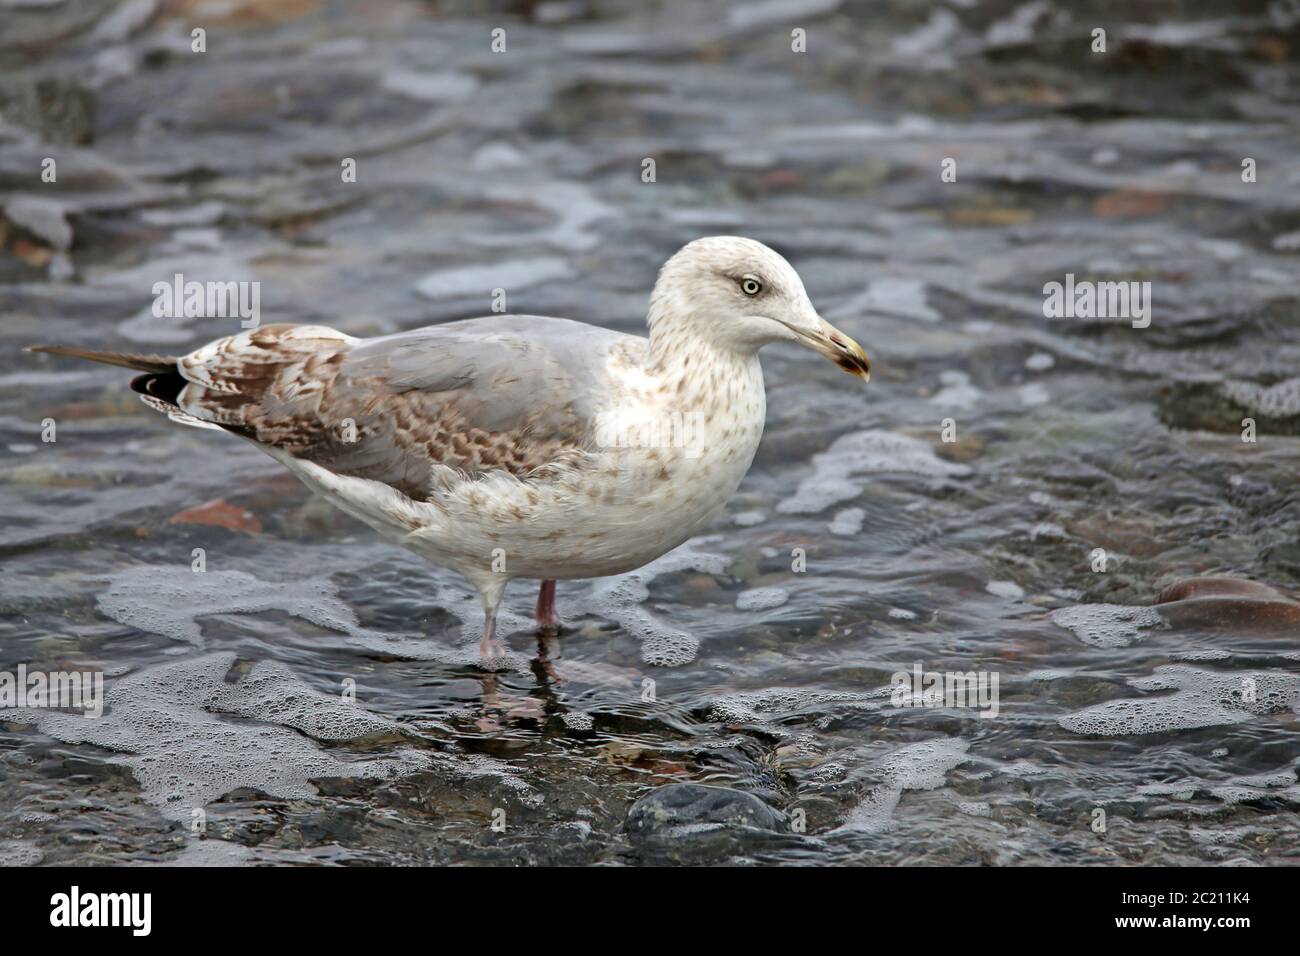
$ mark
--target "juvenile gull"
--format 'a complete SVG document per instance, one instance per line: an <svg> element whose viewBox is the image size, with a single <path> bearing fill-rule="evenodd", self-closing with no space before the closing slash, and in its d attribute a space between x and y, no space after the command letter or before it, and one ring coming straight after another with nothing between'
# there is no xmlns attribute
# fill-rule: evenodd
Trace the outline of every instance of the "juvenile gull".
<svg viewBox="0 0 1300 956"><path fill-rule="evenodd" d="M228 431L255 443L328 501L414 552L467 578L480 593L486 619L479 651L485 661L502 653L495 639L496 613L510 578L540 579L537 621L544 630L556 629L555 580L615 575L640 567L686 541L723 508L751 465L765 422L765 395L758 350L772 341L799 342L866 381L869 361L860 346L817 315L794 268L759 241L711 236L687 244L662 267L650 299L647 339L565 319L525 315L483 317L362 340L322 326L270 325L218 339L182 357L101 352L43 345L32 348L143 371L130 384L146 404L182 424Z"/></svg>

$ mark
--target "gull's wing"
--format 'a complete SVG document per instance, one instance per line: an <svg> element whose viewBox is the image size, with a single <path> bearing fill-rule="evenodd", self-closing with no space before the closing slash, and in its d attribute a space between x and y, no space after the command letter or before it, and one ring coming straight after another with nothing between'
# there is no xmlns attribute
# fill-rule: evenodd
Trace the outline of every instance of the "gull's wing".
<svg viewBox="0 0 1300 956"><path fill-rule="evenodd" d="M429 327L369 340L357 339L321 326L271 325L216 341L178 360L176 369L185 384L175 395L174 404L195 423L213 424L339 474L382 482L417 500L427 499L451 475L478 475L502 470L523 479L592 447L599 408L608 395L608 360L613 350L631 355L645 340L568 320L528 316L499 316Z"/></svg>

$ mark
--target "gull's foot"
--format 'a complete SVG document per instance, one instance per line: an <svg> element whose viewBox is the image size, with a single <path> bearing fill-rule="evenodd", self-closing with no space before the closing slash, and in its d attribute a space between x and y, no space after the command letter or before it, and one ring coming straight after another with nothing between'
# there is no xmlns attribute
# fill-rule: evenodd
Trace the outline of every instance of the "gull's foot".
<svg viewBox="0 0 1300 956"><path fill-rule="evenodd" d="M497 605L485 606L485 618L483 630L480 640L480 665L487 669L489 664L502 660L507 656L507 651L496 638Z"/></svg>
<svg viewBox="0 0 1300 956"><path fill-rule="evenodd" d="M508 656L508 650L501 641L492 636L485 636L480 642L479 654L480 660L480 665L487 669L496 669L489 666L504 661Z"/></svg>

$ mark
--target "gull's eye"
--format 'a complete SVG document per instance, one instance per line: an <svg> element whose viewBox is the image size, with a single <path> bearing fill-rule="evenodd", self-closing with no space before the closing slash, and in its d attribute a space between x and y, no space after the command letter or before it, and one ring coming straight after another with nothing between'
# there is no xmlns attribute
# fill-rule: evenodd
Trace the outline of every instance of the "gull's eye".
<svg viewBox="0 0 1300 956"><path fill-rule="evenodd" d="M758 279L751 276L746 276L740 280L740 288L745 295L752 297L759 295L763 290L763 285Z"/></svg>

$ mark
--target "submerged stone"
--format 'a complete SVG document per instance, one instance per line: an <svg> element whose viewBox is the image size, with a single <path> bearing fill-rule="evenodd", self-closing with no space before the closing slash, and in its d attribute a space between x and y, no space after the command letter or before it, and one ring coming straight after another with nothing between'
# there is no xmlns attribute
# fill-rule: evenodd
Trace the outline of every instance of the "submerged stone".
<svg viewBox="0 0 1300 956"><path fill-rule="evenodd" d="M1185 580L1166 588L1156 601L1161 616L1175 625L1221 628L1243 628L1255 631L1279 631L1293 635L1300 626L1300 601L1266 584L1249 580L1223 577L1205 577Z"/></svg>
<svg viewBox="0 0 1300 956"><path fill-rule="evenodd" d="M686 838L711 834L721 829L755 829L783 832L787 829L787 816L752 794L724 787L687 783L672 783L660 787L638 800L628 812L627 829L630 835L644 840Z"/></svg>

